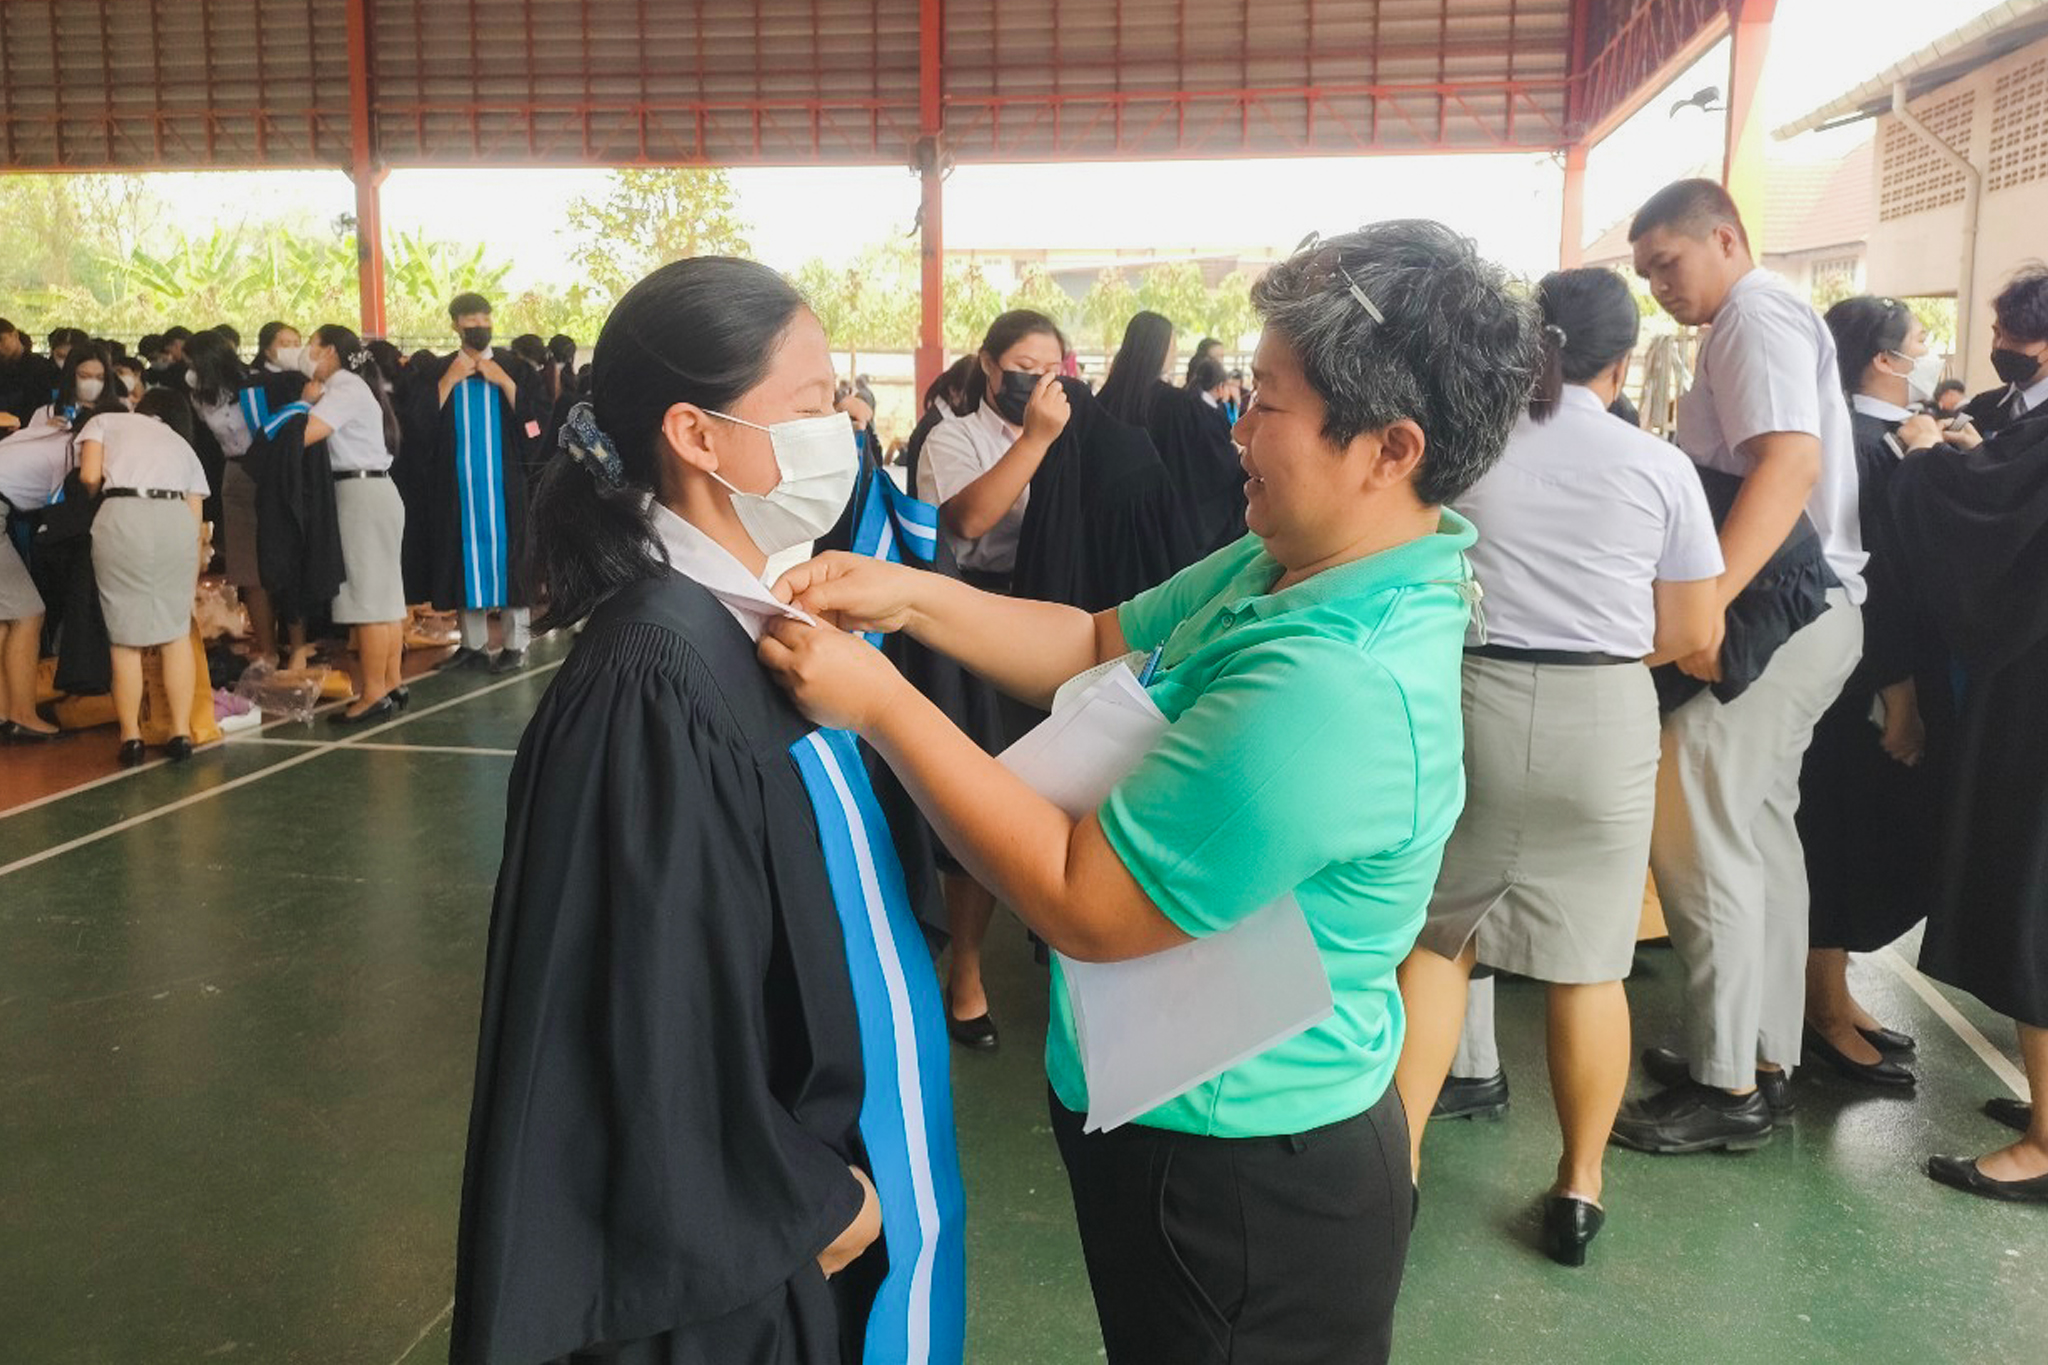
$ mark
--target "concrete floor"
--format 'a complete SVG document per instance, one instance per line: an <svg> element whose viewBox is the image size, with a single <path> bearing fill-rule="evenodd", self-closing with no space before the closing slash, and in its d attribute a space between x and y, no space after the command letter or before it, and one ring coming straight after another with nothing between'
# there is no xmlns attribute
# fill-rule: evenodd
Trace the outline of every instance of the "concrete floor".
<svg viewBox="0 0 2048 1365"><path fill-rule="evenodd" d="M8 798L10 753L0 750L0 1360L52 1365L208 1361L388 1365L445 1360L453 1239L483 946L511 750L561 651L544 643L531 672L508 681L458 674L421 681L407 719L334 745L323 728L284 728L34 805ZM1617 1151L1609 1164L1609 1224L1586 1271L1557 1269L1534 1251L1534 1205L1555 1160L1536 988L1508 982L1500 993L1502 1043L1516 1098L1507 1123L1436 1125L1398 1328L1397 1361L1969 1363L2048 1360L2048 1212L1984 1203L1933 1185L1918 1169L1928 1151L1986 1151L2004 1139L1976 1110L2013 1073L2010 1029L1967 999L1919 983L1985 1050L1975 1050L1913 987L1910 946L1857 965L1857 986L1878 1015L1922 1039L1918 1098L1867 1097L1817 1070L1803 1078L1795 1128L1754 1155L1658 1159ZM956 1057L960 1137L971 1202L969 1359L994 1365L1069 1365L1101 1357L1062 1176L1044 1119L1042 980L1014 927L998 926L989 971L1006 1042L996 1055ZM1645 948L1631 992L1641 1041L1660 1039L1674 1021L1677 964L1667 948Z"/></svg>

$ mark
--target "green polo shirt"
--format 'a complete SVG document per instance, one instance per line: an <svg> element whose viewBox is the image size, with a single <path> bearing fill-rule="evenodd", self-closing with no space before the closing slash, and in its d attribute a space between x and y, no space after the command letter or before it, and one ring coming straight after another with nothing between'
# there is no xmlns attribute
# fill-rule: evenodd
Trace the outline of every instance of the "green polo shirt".
<svg viewBox="0 0 2048 1365"><path fill-rule="evenodd" d="M1149 693L1172 723L1160 746L1112 793L1098 814L1109 843L1156 906L1191 937L1221 932L1292 890L1306 916L1330 979L1336 1012L1325 1022L1241 1064L1136 1120L1151 1127L1227 1138L1293 1134L1355 1116L1378 1102L1390 1083L1405 1031L1395 972L1414 942L1464 796L1459 665L1470 610L1460 587L1471 579L1463 553L1476 539L1472 524L1444 509L1437 532L1274 593L1281 570L1256 537L1247 537L1118 609L1125 640L1135 650L1165 649ZM1064 981L1056 966L1047 1065L1054 1091L1070 1109L1086 1111L1087 1092Z"/></svg>

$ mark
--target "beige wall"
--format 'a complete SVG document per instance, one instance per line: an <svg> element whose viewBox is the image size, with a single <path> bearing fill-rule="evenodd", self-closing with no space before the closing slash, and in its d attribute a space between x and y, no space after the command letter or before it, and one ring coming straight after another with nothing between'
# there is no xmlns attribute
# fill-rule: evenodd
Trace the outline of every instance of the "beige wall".
<svg viewBox="0 0 2048 1365"><path fill-rule="evenodd" d="M1989 362L1990 301L2013 271L2027 262L2048 258L2048 173L2004 188L1993 187L1990 164L1998 81L2027 72L2048 59L2048 40L2041 40L1913 102L1914 113L1922 115L1969 89L1976 93L1966 148L1958 146L1987 177L1981 202L1970 336L1961 339L1963 376L1974 392L1994 384ZM1902 295L1953 295L1959 292L1963 205L1951 204L1876 223L1869 246L1867 283L1874 292ZM1895 119L1887 115L1879 120L1877 170L1882 214L1886 151ZM2048 138L2048 113L2031 120Z"/></svg>

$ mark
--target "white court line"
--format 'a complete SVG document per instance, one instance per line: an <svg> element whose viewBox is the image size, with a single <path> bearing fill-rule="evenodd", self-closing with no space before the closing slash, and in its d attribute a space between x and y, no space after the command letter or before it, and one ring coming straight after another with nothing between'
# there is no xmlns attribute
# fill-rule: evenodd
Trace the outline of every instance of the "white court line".
<svg viewBox="0 0 2048 1365"><path fill-rule="evenodd" d="M256 745L301 748L337 748L377 752L503 757L516 756L516 749L481 747L369 743L256 737L240 738L231 736L227 743L238 746Z"/></svg>
<svg viewBox="0 0 2048 1365"><path fill-rule="evenodd" d="M438 1326L445 1319L451 1315L454 1302L453 1298L423 1327L413 1341L394 1361L392 1365L402 1365Z"/></svg>
<svg viewBox="0 0 2048 1365"><path fill-rule="evenodd" d="M2015 1096L2025 1098L2030 1092L2024 1074L1964 1016L1954 1006L1931 982L1889 947L1873 955L1913 991L1958 1038L1968 1046Z"/></svg>
<svg viewBox="0 0 2048 1365"><path fill-rule="evenodd" d="M340 749L355 747L350 740L327 742L271 766L210 788L4 865L0 865L0 879L164 816L203 802L303 764ZM367 738L453 707L562 667L562 660L528 669L517 675L441 703L412 712L393 721L362 732L361 738Z"/></svg>

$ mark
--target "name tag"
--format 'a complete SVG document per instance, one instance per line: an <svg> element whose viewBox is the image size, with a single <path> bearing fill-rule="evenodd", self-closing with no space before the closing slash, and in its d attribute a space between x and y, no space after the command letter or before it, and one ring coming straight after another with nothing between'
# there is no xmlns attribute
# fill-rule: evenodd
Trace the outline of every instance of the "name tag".
<svg viewBox="0 0 2048 1365"><path fill-rule="evenodd" d="M525 433L528 438L538 438L541 432L539 421L530 419L525 424Z"/></svg>

